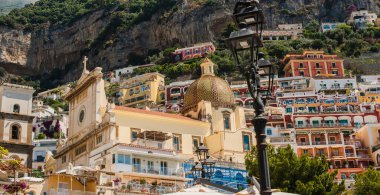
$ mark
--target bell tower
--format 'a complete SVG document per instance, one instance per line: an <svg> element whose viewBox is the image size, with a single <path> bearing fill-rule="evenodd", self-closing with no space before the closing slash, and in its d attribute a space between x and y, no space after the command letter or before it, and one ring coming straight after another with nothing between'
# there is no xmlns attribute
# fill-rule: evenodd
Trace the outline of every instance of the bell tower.
<svg viewBox="0 0 380 195"><path fill-rule="evenodd" d="M201 66L202 76L205 75L210 75L215 76L214 71L214 63L210 60L208 58L204 58L206 59L203 59L202 64L199 66Z"/></svg>

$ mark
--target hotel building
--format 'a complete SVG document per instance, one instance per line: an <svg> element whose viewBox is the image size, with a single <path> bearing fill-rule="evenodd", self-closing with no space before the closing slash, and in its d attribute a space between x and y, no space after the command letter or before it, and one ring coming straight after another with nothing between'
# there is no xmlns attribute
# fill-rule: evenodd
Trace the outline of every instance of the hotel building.
<svg viewBox="0 0 380 195"><path fill-rule="evenodd" d="M157 73L147 73L142 75L136 76L126 80L120 84L120 96L118 99L119 105L138 108L153 107L159 107L165 103L165 79L164 81L165 76L161 74Z"/></svg>
<svg viewBox="0 0 380 195"><path fill-rule="evenodd" d="M306 77L313 77L324 74L325 75L330 74L335 75L340 77L344 76L344 71L343 60L336 55L325 54L323 51L306 51L301 54L288 54L283 58L282 62L284 66L285 77L303 76Z"/></svg>

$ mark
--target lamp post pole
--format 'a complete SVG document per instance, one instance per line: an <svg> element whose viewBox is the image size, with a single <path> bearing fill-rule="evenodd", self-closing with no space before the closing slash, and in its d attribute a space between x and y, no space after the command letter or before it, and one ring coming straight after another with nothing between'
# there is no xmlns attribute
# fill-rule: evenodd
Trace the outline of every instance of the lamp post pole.
<svg viewBox="0 0 380 195"><path fill-rule="evenodd" d="M232 32L226 42L227 47L231 50L237 66L240 72L246 78L248 89L254 101L253 103L253 107L255 111L255 116L252 120L252 122L256 136L257 146L257 157L259 168L259 172L260 194L265 195L270 195L271 193L269 168L268 159L266 137L265 129L267 120L263 115L265 106L265 101L262 96L263 92L264 92L266 98L271 97L272 88L275 68L273 66L269 61L264 59L264 55L259 52L259 48L264 46L261 40L262 36L262 28L264 21L263 11L259 8L259 4L258 0L239 0L236 4L234 10L234 19L240 30ZM263 90L260 83L261 77L265 76L268 76L268 86L267 90Z"/></svg>

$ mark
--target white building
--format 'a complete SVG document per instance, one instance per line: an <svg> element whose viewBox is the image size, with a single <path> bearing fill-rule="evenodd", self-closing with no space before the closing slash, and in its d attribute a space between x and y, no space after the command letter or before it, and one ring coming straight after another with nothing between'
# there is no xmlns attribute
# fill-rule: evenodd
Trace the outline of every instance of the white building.
<svg viewBox="0 0 380 195"><path fill-rule="evenodd" d="M343 89L341 90L348 89L355 89L359 88L357 86L356 78L347 78L331 77L327 77L319 76L321 77L316 77L312 79L311 80L311 85L315 87L315 91L317 92L323 90L334 90Z"/></svg>
<svg viewBox="0 0 380 195"><path fill-rule="evenodd" d="M115 72L115 82L120 82L124 80L124 79L128 79L133 73L133 70L137 68L140 68L153 66L156 64L145 64L147 65L132 66L119 69L116 69Z"/></svg>
<svg viewBox="0 0 380 195"><path fill-rule="evenodd" d="M61 99L63 95L67 93L70 89L68 85L62 85L64 86L55 87L57 88L47 90L39 93L37 94L37 98L41 99L45 99L49 98L55 100Z"/></svg>
<svg viewBox="0 0 380 195"><path fill-rule="evenodd" d="M33 158L32 169L34 169L44 171L45 159L45 157L48 151L52 152L52 154L56 154L56 149L57 139L46 139L36 140L37 139L33 140L34 149L33 150Z"/></svg>
<svg viewBox="0 0 380 195"><path fill-rule="evenodd" d="M0 127L0 146L2 146L8 150L11 157L22 160L23 164L30 168L31 168L32 164L32 153L33 149L32 140L32 121L34 117L32 114L32 100L33 94L35 90L32 87L6 83L5 83L0 87Z"/></svg>
<svg viewBox="0 0 380 195"><path fill-rule="evenodd" d="M336 28L340 25L344 25L346 23L336 22L328 22L326 23L322 23L320 28L322 32L327 32L325 31L333 30L338 29Z"/></svg>
<svg viewBox="0 0 380 195"><path fill-rule="evenodd" d="M33 103L32 111L32 115L36 117L33 120L33 124L32 124L34 132L33 138L37 138L40 133L44 133L45 132L46 137L44 138L55 138L51 136L57 136L52 132L50 136L49 135L48 131L57 131L57 129L55 128L58 123L59 125L59 131L65 135L61 138L64 138L66 134L67 136L68 122L68 117L66 112L62 111L62 110L58 113L51 107L47 105L43 105L43 102L39 100L34 100ZM55 137L56 139L59 137Z"/></svg>

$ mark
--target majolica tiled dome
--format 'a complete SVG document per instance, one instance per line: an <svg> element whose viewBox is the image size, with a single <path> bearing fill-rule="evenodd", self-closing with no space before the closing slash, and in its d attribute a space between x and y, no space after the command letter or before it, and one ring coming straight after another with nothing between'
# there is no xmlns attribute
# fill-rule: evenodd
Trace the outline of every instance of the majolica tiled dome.
<svg viewBox="0 0 380 195"><path fill-rule="evenodd" d="M218 77L213 74L213 67L209 67L214 65L210 60L206 58L201 65L202 69L202 76L191 84L187 89L186 93L184 97L184 107L183 111L185 111L196 106L202 100L211 102L213 106L219 106L234 107L234 96L232 91L228 83L224 80Z"/></svg>

